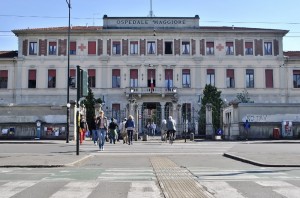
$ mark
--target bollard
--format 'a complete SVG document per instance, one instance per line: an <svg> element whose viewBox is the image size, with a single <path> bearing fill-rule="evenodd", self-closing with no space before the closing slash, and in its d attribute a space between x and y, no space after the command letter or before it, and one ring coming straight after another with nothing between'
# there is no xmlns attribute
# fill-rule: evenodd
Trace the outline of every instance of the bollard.
<svg viewBox="0 0 300 198"><path fill-rule="evenodd" d="M144 134L143 137L143 141L147 141L148 137L148 135Z"/></svg>
<svg viewBox="0 0 300 198"><path fill-rule="evenodd" d="M138 133L134 134L134 137L135 141L138 141Z"/></svg>
<svg viewBox="0 0 300 198"><path fill-rule="evenodd" d="M194 133L190 133L190 141L194 141Z"/></svg>

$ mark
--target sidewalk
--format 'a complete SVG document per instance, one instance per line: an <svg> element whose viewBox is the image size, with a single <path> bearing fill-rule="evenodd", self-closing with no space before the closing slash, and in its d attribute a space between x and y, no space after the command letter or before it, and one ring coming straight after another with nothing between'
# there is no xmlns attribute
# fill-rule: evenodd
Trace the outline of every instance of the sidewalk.
<svg viewBox="0 0 300 198"><path fill-rule="evenodd" d="M231 149L229 151L225 152L223 156L251 164L264 167L300 167L300 140L277 140L275 141L247 141L242 144L237 145Z"/></svg>
<svg viewBox="0 0 300 198"><path fill-rule="evenodd" d="M86 141L82 146L80 144L79 155L76 155L76 142L72 141L65 143L65 141L56 141L32 140L30 141L0 141L0 167L57 167L74 166L78 165L91 157L90 153L83 149L92 142ZM229 150L224 152L223 156L233 159L259 166L272 167L300 167L300 140L282 140L274 141L239 141L234 147ZM140 141L138 142L147 143L152 143L156 140L151 140L147 142ZM176 142L184 144L184 139ZM196 144L200 144L206 140L199 142L192 142Z"/></svg>

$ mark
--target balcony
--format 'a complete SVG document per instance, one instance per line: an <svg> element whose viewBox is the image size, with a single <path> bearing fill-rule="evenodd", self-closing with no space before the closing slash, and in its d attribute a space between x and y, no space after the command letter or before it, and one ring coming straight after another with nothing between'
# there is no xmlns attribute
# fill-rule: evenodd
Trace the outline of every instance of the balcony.
<svg viewBox="0 0 300 198"><path fill-rule="evenodd" d="M167 96L171 96L175 97L177 94L177 88L175 87L169 87L171 88L163 87L153 87L155 88L147 87L127 87L125 93L128 98L131 95L138 95L139 97L146 96L157 96L161 95L163 97Z"/></svg>

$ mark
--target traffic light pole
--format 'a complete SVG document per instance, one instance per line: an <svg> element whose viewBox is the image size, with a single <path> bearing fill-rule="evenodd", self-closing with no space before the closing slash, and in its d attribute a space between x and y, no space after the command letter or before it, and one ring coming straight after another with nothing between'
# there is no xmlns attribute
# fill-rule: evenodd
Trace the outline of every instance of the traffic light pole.
<svg viewBox="0 0 300 198"><path fill-rule="evenodd" d="M77 82L76 80L77 86L77 93L76 108L77 106L76 115L76 128L77 126L76 135L76 155L79 155L79 147L80 131L79 133L80 127L79 110L80 110L79 106L80 98L81 82L81 70L79 65L77 65Z"/></svg>

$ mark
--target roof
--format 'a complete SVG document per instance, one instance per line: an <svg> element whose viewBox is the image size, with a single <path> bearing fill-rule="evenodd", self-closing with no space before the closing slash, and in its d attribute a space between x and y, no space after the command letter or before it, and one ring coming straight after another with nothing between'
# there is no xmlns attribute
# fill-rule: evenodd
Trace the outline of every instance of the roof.
<svg viewBox="0 0 300 198"><path fill-rule="evenodd" d="M254 28L242 27L228 26L198 26L200 27L194 30L201 32L203 31L206 32L214 31L213 32L218 31L243 32L275 32L279 33L286 34L290 31L286 30L276 29ZM66 27L56 27L36 28L20 29L12 30L12 32L16 34L16 35L24 33L33 33L44 32L42 33L49 32L65 32L65 34L68 30L68 26L64 26ZM103 26L71 26L71 31L74 32L91 32L95 31L104 30ZM163 30L173 30L170 28L166 29ZM137 27L133 29L137 30ZM110 31L112 30L111 28Z"/></svg>
<svg viewBox="0 0 300 198"><path fill-rule="evenodd" d="M0 58L11 58L19 56L18 55L18 51L0 51Z"/></svg>
<svg viewBox="0 0 300 198"><path fill-rule="evenodd" d="M300 51L286 51L282 53L285 55L283 56L294 57L299 57L300 59Z"/></svg>

